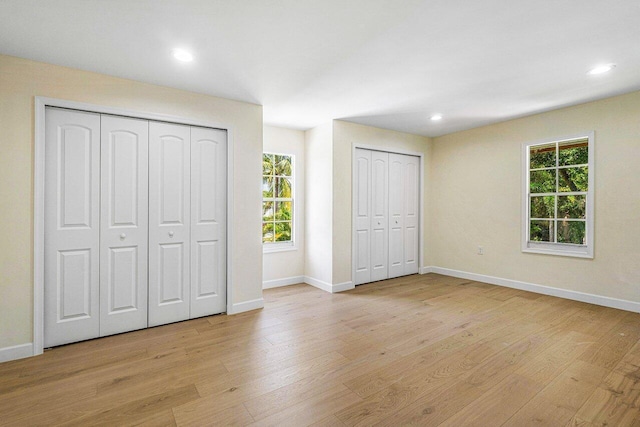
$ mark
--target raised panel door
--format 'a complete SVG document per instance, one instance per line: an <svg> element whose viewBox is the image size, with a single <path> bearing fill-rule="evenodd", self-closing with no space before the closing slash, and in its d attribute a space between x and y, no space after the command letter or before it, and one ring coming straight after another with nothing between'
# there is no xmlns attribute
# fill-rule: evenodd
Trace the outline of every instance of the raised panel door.
<svg viewBox="0 0 640 427"><path fill-rule="evenodd" d="M101 214L100 269L100 336L108 335L147 327L147 305L148 195L148 120L101 115Z"/></svg>
<svg viewBox="0 0 640 427"><path fill-rule="evenodd" d="M388 222L388 205L389 201L388 186L388 167L389 153L377 151L371 151L371 158L371 253L370 265L371 271L371 281L382 280L388 278L389 245Z"/></svg>
<svg viewBox="0 0 640 427"><path fill-rule="evenodd" d="M148 325L153 326L188 319L190 315L190 207L190 130L188 126L156 122L149 122L149 288Z"/></svg>
<svg viewBox="0 0 640 427"><path fill-rule="evenodd" d="M404 183L403 187L404 193L404 216L403 221L404 225L403 254L403 274L407 275L418 273L419 269L419 221L420 217L419 212L419 158L414 156L404 156L403 162L404 172Z"/></svg>
<svg viewBox="0 0 640 427"><path fill-rule="evenodd" d="M93 338L99 336L99 222L100 116L96 114L47 107L45 114L45 250L44 259L45 267L44 300L44 346L48 347Z"/></svg>
<svg viewBox="0 0 640 427"><path fill-rule="evenodd" d="M191 276L190 318L216 314L226 311L226 203L227 182L226 178L227 140L227 131L195 127L191 127L191 258L190 262Z"/></svg>
<svg viewBox="0 0 640 427"><path fill-rule="evenodd" d="M371 151L363 149L356 149L355 154L356 158L354 164L355 170L353 176L355 181L353 185L354 199L353 209L355 210L355 227L353 255L354 271L354 285L371 282L371 169Z"/></svg>
<svg viewBox="0 0 640 427"><path fill-rule="evenodd" d="M404 274L404 207L404 197L405 193L403 188L404 182L404 166L403 155L392 153L389 154L389 274L389 278L401 276Z"/></svg>

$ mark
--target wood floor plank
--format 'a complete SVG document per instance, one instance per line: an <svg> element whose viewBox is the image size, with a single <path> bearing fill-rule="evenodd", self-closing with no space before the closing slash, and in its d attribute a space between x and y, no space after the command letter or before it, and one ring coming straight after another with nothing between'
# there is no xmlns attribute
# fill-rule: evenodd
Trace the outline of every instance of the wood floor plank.
<svg viewBox="0 0 640 427"><path fill-rule="evenodd" d="M556 425L565 425L571 422L572 418L593 392L606 373L606 369L578 360L570 366L508 420L504 426Z"/></svg>
<svg viewBox="0 0 640 427"><path fill-rule="evenodd" d="M318 422L326 418L327 413L334 411L339 410L360 400L361 398L341 384L330 390L326 391L287 408L275 414L257 421L251 426L293 426L291 427L306 426Z"/></svg>
<svg viewBox="0 0 640 427"><path fill-rule="evenodd" d="M255 425L335 426L352 425L405 425L484 426L503 425L640 426L640 314L591 305L458 278L430 274L408 276L359 286L347 292L332 294L301 284L264 291L265 309L230 316L217 315L54 348L37 357L0 364L0 426L51 425L146 425L150 426Z"/></svg>

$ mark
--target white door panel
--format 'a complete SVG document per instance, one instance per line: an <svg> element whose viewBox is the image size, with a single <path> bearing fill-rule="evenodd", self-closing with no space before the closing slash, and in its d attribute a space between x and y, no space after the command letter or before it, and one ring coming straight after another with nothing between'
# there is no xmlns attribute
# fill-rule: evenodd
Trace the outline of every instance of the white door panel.
<svg viewBox="0 0 640 427"><path fill-rule="evenodd" d="M354 255L355 270L354 283L356 285L369 282L371 281L371 177L371 150L355 149L355 171L354 175L356 181L353 186L354 192L355 225L355 238L353 243L354 247L353 251Z"/></svg>
<svg viewBox="0 0 640 427"><path fill-rule="evenodd" d="M100 248L100 336L104 336L147 327L147 304L148 188L148 121L138 119L101 115L101 225Z"/></svg>
<svg viewBox="0 0 640 427"><path fill-rule="evenodd" d="M388 239L388 202L389 198L388 189L388 168L389 154L385 152L371 151L371 206L371 258L370 262L371 272L371 281L382 280L388 278L388 250L389 246Z"/></svg>
<svg viewBox="0 0 640 427"><path fill-rule="evenodd" d="M418 247L419 243L419 234L418 236L419 225L419 158L412 156L403 156L404 166L404 244L403 275L419 273L419 262L418 257L419 251Z"/></svg>
<svg viewBox="0 0 640 427"><path fill-rule="evenodd" d="M404 274L403 262L404 254L403 232L404 224L404 197L405 193L404 188L404 168L403 155L390 153L389 158L389 227L390 231L389 236L389 278L401 276Z"/></svg>
<svg viewBox="0 0 640 427"><path fill-rule="evenodd" d="M98 114L47 108L45 122L45 267L44 346L48 347L96 337L99 333L99 222L100 118Z"/></svg>
<svg viewBox="0 0 640 427"><path fill-rule="evenodd" d="M191 127L191 287L190 314L191 318L220 313L226 311L226 228L226 187L227 132L222 130Z"/></svg>
<svg viewBox="0 0 640 427"><path fill-rule="evenodd" d="M148 325L153 326L188 319L189 315L190 275L189 269L190 249L190 128L186 126L155 122L149 122L149 292Z"/></svg>

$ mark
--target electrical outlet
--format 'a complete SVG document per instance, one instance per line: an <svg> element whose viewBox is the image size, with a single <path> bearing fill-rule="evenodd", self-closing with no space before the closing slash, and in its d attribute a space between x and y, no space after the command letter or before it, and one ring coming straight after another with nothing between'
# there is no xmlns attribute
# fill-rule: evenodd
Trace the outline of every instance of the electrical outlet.
<svg viewBox="0 0 640 427"><path fill-rule="evenodd" d="M480 255L484 255L484 248L482 246L478 246L477 254Z"/></svg>

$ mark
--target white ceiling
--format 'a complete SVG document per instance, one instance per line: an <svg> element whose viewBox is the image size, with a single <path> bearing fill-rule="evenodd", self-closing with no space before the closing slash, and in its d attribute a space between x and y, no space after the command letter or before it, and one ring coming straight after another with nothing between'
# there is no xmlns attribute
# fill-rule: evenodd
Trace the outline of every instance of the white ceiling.
<svg viewBox="0 0 640 427"><path fill-rule="evenodd" d="M304 130L335 118L427 136L434 136L640 89L640 0L630 0L234 0L0 0L0 53L264 105L264 123ZM169 53L178 46L192 51L196 60L187 64L177 63ZM586 71L599 63L617 63L611 74L589 76ZM445 117L440 123L428 120L436 111Z"/></svg>

